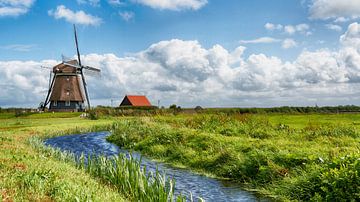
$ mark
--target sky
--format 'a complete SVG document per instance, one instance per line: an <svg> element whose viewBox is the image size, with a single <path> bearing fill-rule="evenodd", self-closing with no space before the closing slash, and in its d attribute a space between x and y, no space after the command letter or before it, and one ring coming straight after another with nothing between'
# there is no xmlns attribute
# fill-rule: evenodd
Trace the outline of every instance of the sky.
<svg viewBox="0 0 360 202"><path fill-rule="evenodd" d="M49 82L49 70L40 66L51 67L61 62L61 55L74 58L76 53L72 25L77 24L80 51L83 64L102 69L101 77L86 76L91 102L95 105L118 105L125 94L145 94L154 105L168 106L173 103L185 107L256 107L291 106L360 105L360 1L356 0L255 0L249 1L227 0L52 0L0 0L0 107L37 107L45 98Z"/></svg>

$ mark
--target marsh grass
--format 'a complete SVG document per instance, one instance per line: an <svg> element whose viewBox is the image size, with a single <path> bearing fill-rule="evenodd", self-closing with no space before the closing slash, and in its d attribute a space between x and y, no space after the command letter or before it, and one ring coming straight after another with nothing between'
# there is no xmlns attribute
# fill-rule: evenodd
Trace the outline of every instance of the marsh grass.
<svg viewBox="0 0 360 202"><path fill-rule="evenodd" d="M71 153L62 151L43 145L41 139L35 138L30 138L29 143L45 154L52 156L64 162L69 163L99 179L108 184L115 187L122 194L132 201L186 201L186 197L181 195L175 196L174 189L175 185L175 181L169 178L166 178L165 174L161 174L157 169L155 173L151 172L147 173L145 165L142 169L140 164L141 160L137 160L130 155L128 157L124 154L120 154L117 156L110 157L91 155L86 156L82 155L78 157ZM37 180L35 178L31 180Z"/></svg>
<svg viewBox="0 0 360 202"><path fill-rule="evenodd" d="M143 119L132 119L119 121L112 126L112 135L107 139L123 147L134 149L150 157L174 164L190 168L199 172L211 173L219 177L229 178L242 183L248 188L257 190L264 194L269 195L281 200L316 200L337 201L341 199L346 200L360 200L360 177L357 173L360 173L360 152L358 144L360 137L357 127L350 123L330 123L308 122L301 128L295 128L283 122L274 123L270 122L267 116L250 116L218 114L220 115L204 115L169 117L155 117Z"/></svg>

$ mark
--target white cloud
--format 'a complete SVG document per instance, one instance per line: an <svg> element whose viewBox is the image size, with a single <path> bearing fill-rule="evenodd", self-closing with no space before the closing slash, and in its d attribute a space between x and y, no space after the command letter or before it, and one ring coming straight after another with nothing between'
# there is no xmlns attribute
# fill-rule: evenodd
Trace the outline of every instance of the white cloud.
<svg viewBox="0 0 360 202"><path fill-rule="evenodd" d="M27 13L35 1L36 0L0 0L0 17L6 17L10 16L14 17L22 15Z"/></svg>
<svg viewBox="0 0 360 202"><path fill-rule="evenodd" d="M360 17L360 1L356 0L313 0L311 5L310 6L310 18L313 19L319 19L323 20L332 19L336 19L341 17L344 19L347 17L353 18L357 18Z"/></svg>
<svg viewBox="0 0 360 202"><path fill-rule="evenodd" d="M287 49L292 48L297 46L297 44L295 40L288 38L286 39L282 42L282 47L283 49Z"/></svg>
<svg viewBox="0 0 360 202"><path fill-rule="evenodd" d="M85 25L91 25L96 26L101 24L102 23L102 19L96 16L91 16L93 15L88 14L81 10L75 12L67 8L63 5L59 5L55 11L53 10L49 10L48 13L49 15L54 17L56 19L64 19L69 22L71 23Z"/></svg>
<svg viewBox="0 0 360 202"><path fill-rule="evenodd" d="M360 49L360 24L356 23L353 23L349 25L347 31L340 37L340 41L343 46L351 47L353 48Z"/></svg>
<svg viewBox="0 0 360 202"><path fill-rule="evenodd" d="M295 33L296 31L295 27L291 25L286 25L284 28L284 30L286 33L291 35Z"/></svg>
<svg viewBox="0 0 360 202"><path fill-rule="evenodd" d="M149 6L156 9L165 10L165 9L170 10L178 10L176 11L183 10L191 9L193 10L197 10L206 5L207 4L207 0L133 0L133 1L144 5Z"/></svg>
<svg viewBox="0 0 360 202"><path fill-rule="evenodd" d="M129 11L125 11L123 12L119 12L119 14L122 18L123 20L128 21L129 21L134 18L135 14L133 12Z"/></svg>
<svg viewBox="0 0 360 202"><path fill-rule="evenodd" d="M290 35L292 35L298 32L299 33L306 35L310 35L313 34L309 31L310 27L308 24L303 23L295 25L285 25L269 23L266 23L264 26L266 30L272 31L276 30L279 31L283 31L286 33Z"/></svg>
<svg viewBox="0 0 360 202"><path fill-rule="evenodd" d="M283 28L284 27L280 24L277 24L267 23L263 26L268 30L270 31L277 30L282 30Z"/></svg>
<svg viewBox="0 0 360 202"><path fill-rule="evenodd" d="M23 52L28 52L35 48L37 46L33 44L10 44L12 45L0 46L1 49L8 50Z"/></svg>
<svg viewBox="0 0 360 202"><path fill-rule="evenodd" d="M273 43L280 42L280 40L278 39L273 38L269 37L262 37L260 38L259 38L251 40L241 40L239 41L241 45L242 44L251 44L266 43Z"/></svg>
<svg viewBox="0 0 360 202"><path fill-rule="evenodd" d="M299 24L295 26L296 30L297 31L302 33L308 30L309 30L310 26L308 24L302 23L303 24Z"/></svg>
<svg viewBox="0 0 360 202"><path fill-rule="evenodd" d="M327 24L324 26L330 30L335 30L333 31L341 32L342 31L342 27L338 25L332 24Z"/></svg>
<svg viewBox="0 0 360 202"><path fill-rule="evenodd" d="M51 60L47 61L44 60L40 62L30 61L0 61L0 95L1 93L0 101L0 105L9 105L24 104L28 102L31 103L37 107L37 105L43 98L43 93L46 88L48 84L48 78L49 72L44 70L39 66L43 65L50 66L56 64L56 62Z"/></svg>
<svg viewBox="0 0 360 202"><path fill-rule="evenodd" d="M293 61L284 61L277 57L258 54L244 55L245 47L241 46L232 51L226 49L220 45L215 45L210 48L205 48L197 41L186 41L175 39L156 43L144 50L125 57L119 57L113 54L91 54L82 56L83 64L101 68L102 72L102 79L87 77L89 87L90 97L93 101L100 100L108 101L100 104L110 104L110 99L117 98L119 103L124 94L145 94L153 101L161 100L162 105L168 106L173 103L189 107L198 105L209 106L267 106L292 105L327 104L331 105L342 104L360 104L360 24L354 22L340 38L341 45L338 51L325 49L313 51L304 51ZM50 66L55 65L57 61L42 61L38 62L30 61L5 61L0 63L0 106L21 103L31 103L35 106L44 99L48 82L48 72L41 69L39 65Z"/></svg>
<svg viewBox="0 0 360 202"><path fill-rule="evenodd" d="M113 6L118 6L125 5L125 3L121 0L107 0L108 3Z"/></svg>
<svg viewBox="0 0 360 202"><path fill-rule="evenodd" d="M342 23L347 22L351 19L343 17L339 17L335 19L334 22L337 23Z"/></svg>
<svg viewBox="0 0 360 202"><path fill-rule="evenodd" d="M297 46L296 40L288 38L283 40L282 39L278 39L269 37L260 37L260 38L249 40L242 40L238 42L241 44L258 44L275 43L280 43L281 41L281 46L283 49L287 49L292 48Z"/></svg>
<svg viewBox="0 0 360 202"><path fill-rule="evenodd" d="M304 24L292 25L288 25L284 26L284 30L287 34L291 35L297 32L307 35L308 35L309 32L308 31L310 27L308 24L306 24L302 23Z"/></svg>
<svg viewBox="0 0 360 202"><path fill-rule="evenodd" d="M76 0L78 4L88 4L92 6L99 6L100 4L100 0Z"/></svg>

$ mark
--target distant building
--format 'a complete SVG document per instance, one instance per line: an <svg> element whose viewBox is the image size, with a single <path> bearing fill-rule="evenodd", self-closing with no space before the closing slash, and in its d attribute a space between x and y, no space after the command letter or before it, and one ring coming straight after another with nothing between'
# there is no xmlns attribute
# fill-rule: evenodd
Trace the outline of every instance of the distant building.
<svg viewBox="0 0 360 202"><path fill-rule="evenodd" d="M140 95L126 95L122 101L120 105L120 107L128 106L141 107L150 107L152 106L148 99L147 100L146 96Z"/></svg>

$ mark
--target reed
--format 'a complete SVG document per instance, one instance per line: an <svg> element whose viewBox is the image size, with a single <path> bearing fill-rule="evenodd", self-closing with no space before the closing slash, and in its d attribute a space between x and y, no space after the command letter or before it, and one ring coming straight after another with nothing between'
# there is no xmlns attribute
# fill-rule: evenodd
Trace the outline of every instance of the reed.
<svg viewBox="0 0 360 202"><path fill-rule="evenodd" d="M175 195L174 190L175 184L174 180L166 177L165 174L161 174L157 169L156 172L147 172L146 167L147 166L141 167L141 160L136 159L131 156L127 156L124 154L120 154L117 156L109 157L93 155L86 155L76 156L72 153L57 149L44 145L41 139L35 137L29 139L29 144L36 148L41 152L46 155L52 156L62 161L72 164L78 168L83 170L95 177L102 180L103 182L115 187L118 191L132 201L175 201L179 202L186 201L186 197L182 195Z"/></svg>
<svg viewBox="0 0 360 202"><path fill-rule="evenodd" d="M256 115L205 115L201 114L190 116L173 116L146 117L135 119L119 120L111 126L112 135L107 139L124 148L130 148L140 152L145 155L155 159L194 170L198 172L209 173L219 177L229 178L244 184L247 188L256 190L263 194L272 196L279 200L322 201L358 201L360 197L360 154L358 143L360 139L358 120L339 122L342 116L338 114L335 118L326 116L319 120L318 115L308 116L299 121L294 118L290 121L302 123L301 127L295 127L285 122L282 117L278 122L271 122L268 115L264 116ZM327 123L333 118L335 123ZM309 121L314 117L316 121Z"/></svg>

